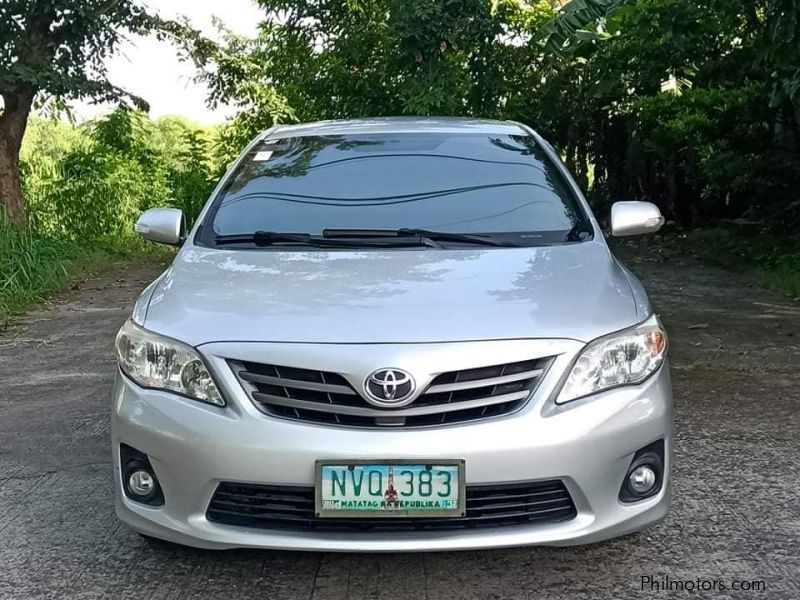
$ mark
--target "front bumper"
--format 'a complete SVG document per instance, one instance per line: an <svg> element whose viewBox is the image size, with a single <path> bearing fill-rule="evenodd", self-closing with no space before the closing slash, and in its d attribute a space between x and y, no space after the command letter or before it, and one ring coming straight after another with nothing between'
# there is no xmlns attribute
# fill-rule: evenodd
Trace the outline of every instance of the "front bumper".
<svg viewBox="0 0 800 600"><path fill-rule="evenodd" d="M496 419L440 428L380 430L341 428L281 420L259 413L220 364L210 361L230 405L222 410L164 392L142 389L120 374L115 385L112 429L117 516L140 533L186 545L214 549L242 547L326 551L432 551L534 545L564 545L585 544L630 533L659 522L666 516L669 504L672 433L672 392L667 364L640 386L619 388L557 408L546 399L557 384L558 373L542 384L534 398L521 412ZM577 516L569 521L487 529L377 533L335 533L265 530L230 526L208 521L205 511L220 481L307 486L313 485L315 459L465 459L467 485L511 483L544 479L563 480L576 506ZM665 439L665 483L656 497L626 505L618 499L621 484L635 451L659 439ZM132 502L122 492L119 453L121 442L147 454L165 493L166 504L158 509Z"/></svg>

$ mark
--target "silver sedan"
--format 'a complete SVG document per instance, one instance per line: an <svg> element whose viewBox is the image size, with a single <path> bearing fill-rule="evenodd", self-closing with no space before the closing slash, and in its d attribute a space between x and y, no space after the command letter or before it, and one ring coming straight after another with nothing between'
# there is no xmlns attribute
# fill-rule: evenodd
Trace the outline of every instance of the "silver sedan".
<svg viewBox="0 0 800 600"><path fill-rule="evenodd" d="M413 551L589 543L639 530L663 520L669 507L673 416L666 335L638 279L615 259L585 198L554 150L537 133L519 123L456 119L402 119L397 118L278 126L258 136L231 167L189 231L177 208L152 209L141 216L136 230L147 239L181 247L171 266L142 293L115 342L119 369L113 397L113 448L117 516L141 534L202 548L240 547L348 551ZM656 231L664 221L656 207L644 202L618 202L611 207L610 234L631 235Z"/></svg>

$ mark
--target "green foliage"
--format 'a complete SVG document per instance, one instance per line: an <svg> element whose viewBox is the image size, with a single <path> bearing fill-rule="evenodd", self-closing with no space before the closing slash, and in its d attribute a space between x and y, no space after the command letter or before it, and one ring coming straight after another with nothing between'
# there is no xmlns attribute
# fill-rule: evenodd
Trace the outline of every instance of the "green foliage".
<svg viewBox="0 0 800 600"><path fill-rule="evenodd" d="M215 179L214 175L217 170L212 155L212 146L206 133L198 129L186 129L180 136L181 145L175 149L175 165L167 172L168 186L172 193L172 199L171 206L182 209L190 220L194 220L204 205L213 187Z"/></svg>
<svg viewBox="0 0 800 600"><path fill-rule="evenodd" d="M85 245L110 244L137 245L132 227L142 210L156 206L173 206L183 209L191 221L196 217L209 195L218 169L210 133L183 121L169 119L153 122L141 113L121 109L98 121L76 128L57 121L34 121L34 136L27 139L22 155L23 182L31 229L42 235L61 240L79 241ZM56 131L66 136L55 138Z"/></svg>
<svg viewBox="0 0 800 600"><path fill-rule="evenodd" d="M541 40L546 51L556 55L562 55L566 52L574 52L575 47L583 42L605 39L611 35L605 26L608 19L613 18L614 12L622 5L622 0L574 0L566 5L560 13L558 18L554 18L537 32L537 38Z"/></svg>
<svg viewBox="0 0 800 600"><path fill-rule="evenodd" d="M772 83L771 106L778 107L785 103L792 104L796 107L800 106L800 0L770 0L765 7L767 34L765 41L761 48L761 56L764 67L772 69Z"/></svg>
<svg viewBox="0 0 800 600"><path fill-rule="evenodd" d="M770 126L771 111L766 101L767 92L762 84L751 84L746 87L731 89L692 89L681 95L665 94L640 100L634 106L633 133L640 138L640 145L651 168L659 170L680 165L683 194L695 198L690 210L704 221L721 218L741 216L778 222L792 217L786 209L798 209L791 201L797 191L791 182L800 181L800 164L797 157L774 145L774 133Z"/></svg>
<svg viewBox="0 0 800 600"><path fill-rule="evenodd" d="M570 8L584 5L573 1L554 21L544 31L562 31L567 43L545 61L549 74L538 95L521 110L558 145L573 170L588 184L587 171L593 172L592 201L601 206L620 199L645 199L657 202L667 215L684 225L709 224L720 218L748 217L762 220L777 230L794 230L800 224L797 185L800 180L800 131L798 121L800 107L786 96L776 101L776 89L783 88L800 64L793 24L800 16L800 4L792 0L750 0L734 3L712 0L627 0L621 3L605 2L611 9L592 24L569 21ZM578 26L605 34L586 39L579 34ZM787 46L776 44L777 29ZM662 83L672 83L662 91Z"/></svg>
<svg viewBox="0 0 800 600"><path fill-rule="evenodd" d="M124 32L143 33L154 28L157 23L140 2L133 0L4 0L0 5L0 95L25 90L70 98L92 97L104 99L118 99L127 95L107 80L104 60L123 38Z"/></svg>
<svg viewBox="0 0 800 600"><path fill-rule="evenodd" d="M76 254L76 248L68 242L47 239L27 232L21 232L11 227L0 217L0 329L2 329L9 315L14 314L63 286L69 279L69 267Z"/></svg>
<svg viewBox="0 0 800 600"><path fill-rule="evenodd" d="M222 45L197 44L192 51L212 90L212 102L236 103L241 109L223 135L228 147L238 149L256 133L276 123L367 116L448 114L502 117L503 96L508 94L505 70L524 49L521 45L503 44L501 40L521 39L529 34L524 30L553 13L548 1L522 4L514 0L345 0L288 2L284 0L259 0L266 13L257 38L249 41L226 33Z"/></svg>

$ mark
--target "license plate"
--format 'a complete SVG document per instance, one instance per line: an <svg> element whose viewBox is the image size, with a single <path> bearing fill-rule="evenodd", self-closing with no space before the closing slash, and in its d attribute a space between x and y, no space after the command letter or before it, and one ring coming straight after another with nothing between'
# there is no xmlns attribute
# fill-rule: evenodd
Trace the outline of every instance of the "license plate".
<svg viewBox="0 0 800 600"><path fill-rule="evenodd" d="M423 460L337 461L317 461L315 513L317 517L460 517L465 515L464 460L438 460L428 462Z"/></svg>

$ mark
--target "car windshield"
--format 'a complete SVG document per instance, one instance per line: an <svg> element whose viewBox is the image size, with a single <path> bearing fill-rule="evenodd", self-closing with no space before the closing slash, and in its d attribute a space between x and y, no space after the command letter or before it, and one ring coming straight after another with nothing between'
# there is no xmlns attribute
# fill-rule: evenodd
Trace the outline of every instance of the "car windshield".
<svg viewBox="0 0 800 600"><path fill-rule="evenodd" d="M591 238L593 230L585 214L560 172L532 136L511 134L410 132L400 133L328 135L266 139L248 152L215 200L199 233L200 241L212 246L224 239L239 243L231 237L262 232L300 233L321 237L326 230L383 230L416 229L449 234L468 234L498 239L510 245L524 246L573 242ZM452 236L444 244L459 244Z"/></svg>

